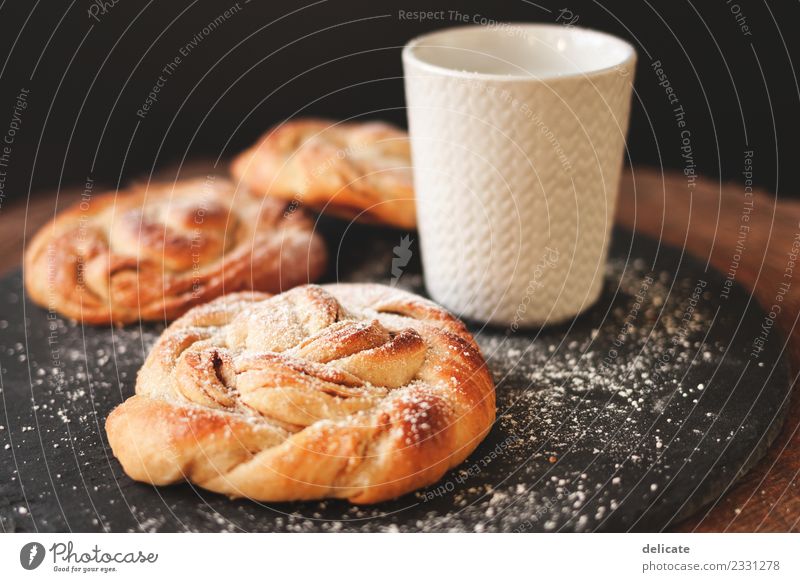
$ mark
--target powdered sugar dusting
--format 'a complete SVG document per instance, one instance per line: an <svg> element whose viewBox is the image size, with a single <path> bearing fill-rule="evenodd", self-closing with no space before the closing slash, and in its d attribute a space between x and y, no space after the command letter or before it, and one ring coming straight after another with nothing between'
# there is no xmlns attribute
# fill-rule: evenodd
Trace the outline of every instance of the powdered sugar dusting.
<svg viewBox="0 0 800 582"><path fill-rule="evenodd" d="M486 440L464 463L427 489L373 507L337 501L269 505L230 499L184 485L157 489L127 480L105 446L102 424L109 411L131 392L145 354L162 330L158 326L120 330L81 328L54 318L56 346L49 345L50 325L46 312L29 308L27 325L16 312L2 316L3 397L8 417L0 417L0 497L9 501L0 507L4 529L37 530L196 531L591 531L597 529L661 529L675 516L697 508L733 482L745 462L755 461L775 434L770 428L788 387L785 369L778 362L778 344L768 344L760 359L745 367L755 331L764 319L737 287L721 308L718 294L722 278L695 265L673 278L680 254L666 251L653 272L645 261L614 260L610 265L604 299L574 323L523 332L470 325L497 383L498 421ZM379 250L372 244L375 234L372 230L338 255L342 266L339 279L351 280L347 265L361 269L357 280L390 281L393 234ZM422 292L418 268L413 261L397 285ZM13 306L21 298L19 279L2 299ZM637 252L656 254L655 247L637 240ZM413 422L423 432L426 419L419 413ZM625 256L628 248L621 245L615 256ZM360 252L370 259L351 259Z"/></svg>

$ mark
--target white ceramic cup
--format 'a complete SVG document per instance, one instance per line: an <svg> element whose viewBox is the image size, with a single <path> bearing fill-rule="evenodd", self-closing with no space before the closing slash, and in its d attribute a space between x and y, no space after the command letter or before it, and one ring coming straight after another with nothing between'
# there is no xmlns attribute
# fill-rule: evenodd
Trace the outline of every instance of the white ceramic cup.
<svg viewBox="0 0 800 582"><path fill-rule="evenodd" d="M487 27L477 26L451 28L418 37L404 47L403 58L420 240L426 287L432 298L462 316L513 328L559 322L573 317L594 303L601 292L621 170L629 115L636 54L631 44L607 34L570 26L534 24L513 24Z"/></svg>

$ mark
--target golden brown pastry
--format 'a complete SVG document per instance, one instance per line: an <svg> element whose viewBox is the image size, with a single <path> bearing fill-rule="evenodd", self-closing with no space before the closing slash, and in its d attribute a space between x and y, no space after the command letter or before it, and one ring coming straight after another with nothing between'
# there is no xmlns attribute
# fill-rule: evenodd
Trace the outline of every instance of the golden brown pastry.
<svg viewBox="0 0 800 582"><path fill-rule="evenodd" d="M109 442L126 473L134 479L158 485L187 480L212 491L266 502L334 497L366 504L392 498L439 480L448 469L460 463L488 433L495 416L494 386L478 348L462 323L436 304L404 291L375 284L342 284L326 286L307 285L272 297L262 294L231 294L192 310L162 333L139 374L135 394L112 412L106 423Z"/></svg>
<svg viewBox="0 0 800 582"><path fill-rule="evenodd" d="M113 323L122 324L140 320L171 320L185 313L189 308L229 292L248 290L275 292L316 279L324 270L326 255L323 241L313 233L312 221L299 210L286 212L286 203L234 193L233 184L222 178L209 178L132 188L128 191L95 196L59 214L53 221L40 229L27 248L24 261L25 287L34 302L87 324Z"/></svg>
<svg viewBox="0 0 800 582"><path fill-rule="evenodd" d="M409 141L407 133L388 124L379 122L348 123L311 119L299 119L281 124L267 132L257 144L236 158L232 166L233 174L258 194L280 198L324 212L405 228L414 228L416 224Z"/></svg>

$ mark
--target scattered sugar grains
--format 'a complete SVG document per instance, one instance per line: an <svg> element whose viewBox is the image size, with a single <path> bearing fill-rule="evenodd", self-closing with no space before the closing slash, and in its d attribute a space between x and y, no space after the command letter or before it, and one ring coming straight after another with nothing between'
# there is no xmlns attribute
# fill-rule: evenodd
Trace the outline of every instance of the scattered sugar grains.
<svg viewBox="0 0 800 582"><path fill-rule="evenodd" d="M634 486L640 479L626 479L613 473L636 471L668 480L670 468L659 460L690 410L682 394L699 394L705 386L681 387L680 382L694 358L710 366L721 356L718 346L704 346L700 340L711 314L702 301L686 319L683 298L690 295L695 281L678 281L670 293L671 279L665 274L655 274L648 289L642 291L642 281L648 274L645 265L616 262L610 266L618 275L625 271L620 290L627 300L616 302L612 314L584 335L576 331L557 339L550 335L533 342L523 333L475 334L498 384L498 419L502 451L484 467L480 453L492 448L485 445L474 456L480 471L467 471L476 478L454 486L452 495L459 512L439 519L439 529L459 529L461 524L480 522L486 531L515 529L535 531L594 529L621 507L630 491L622 485L624 480ZM578 454L587 461L581 470L561 469L561 457ZM648 482L639 495L653 495L660 485ZM438 492L436 485L417 497L426 501ZM674 417L668 424L661 415L668 409ZM615 467L608 474L598 473L599 467ZM439 484L440 493L450 486ZM501 475L514 474L505 481ZM702 416L710 424L714 418Z"/></svg>
<svg viewBox="0 0 800 582"><path fill-rule="evenodd" d="M644 263L611 262L611 279L616 281L624 270L619 299L606 317L570 331L510 332L473 330L497 384L498 426L470 458L436 484L398 501L394 510L387 512L386 506L360 506L331 501L303 503L295 511L262 521L246 501L241 506L226 501L216 507L239 517L227 519L208 506L194 515L215 530L247 530L262 526L281 531L336 531L366 527L388 531L528 531L593 530L624 508L634 486L637 495L651 499L677 468L664 465L659 458L667 452L696 397L702 399L710 388L695 384L684 386L680 383L693 358L712 368L723 355L720 346L702 344L703 332L711 316L705 303L699 301L691 318L684 320L685 299L696 282L679 280L670 293L670 277L655 273L648 289L642 291L642 280L649 274ZM136 327L83 335L76 327L63 332L80 336L87 346L61 354L61 367L40 361L33 376L42 388L56 387L37 396L35 404L49 407L36 412L54 417L57 423L36 423L33 418L20 419L18 426L55 426L68 440L51 439L62 444L55 455L78 455L80 462L90 463L97 458L84 458L85 451L101 450L95 428L95 408L106 411L120 400L120 383L130 394L137 370L162 328ZM164 513L142 506L129 508L142 531L156 531L171 526ZM406 273L397 284L420 292L422 283L417 273ZM714 413L701 414L703 433L716 419ZM423 432L429 429L422 413L413 425ZM665 351L671 355L658 366L653 365ZM717 432L704 441L711 445L714 437L727 438ZM388 260L378 273L385 278ZM371 271L358 277L373 278Z"/></svg>
<svg viewBox="0 0 800 582"><path fill-rule="evenodd" d="M289 515L280 527L289 531L357 529L362 520L370 520L383 531L527 531L592 530L614 517L630 496L632 488L649 503L660 487L652 478L668 481L673 469L659 460L675 437L692 403L679 394L699 395L700 388L681 387L680 382L693 359L714 367L722 352L717 345L703 345L700 339L711 315L703 302L698 303L691 318L685 321L682 297L690 296L694 281L678 281L670 294L671 279L665 274L654 274L650 287L643 294L640 287L647 272L644 263L625 266L619 261L610 265L617 277L625 270L620 291L625 297L606 318L583 336L576 329L565 341L551 334L533 341L524 333L474 333L497 382L498 426L491 437L462 465L439 482L415 494L420 509L430 508L423 520L403 522L403 511L385 516L379 508L352 506L338 519L320 523L308 517L316 512L330 517L330 506L313 504L303 515ZM565 464L573 455L587 460L580 468ZM654 363L667 350L670 358L655 367ZM715 418L702 415L702 420L710 425ZM387 523L395 514L400 523ZM660 415L669 410L670 422ZM641 482L639 476L650 476L651 480Z"/></svg>

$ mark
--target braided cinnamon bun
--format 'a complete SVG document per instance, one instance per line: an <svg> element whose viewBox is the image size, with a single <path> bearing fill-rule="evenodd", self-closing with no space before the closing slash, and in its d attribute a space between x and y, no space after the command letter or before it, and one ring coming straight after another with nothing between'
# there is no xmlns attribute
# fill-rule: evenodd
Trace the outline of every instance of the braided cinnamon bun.
<svg viewBox="0 0 800 582"><path fill-rule="evenodd" d="M229 295L194 309L167 328L152 350L138 376L135 395L116 408L105 422L109 443L129 477L159 486L185 480L219 493L265 501L280 501L335 497L365 504L389 499L437 481L449 469L462 462L487 434L495 417L494 386L477 345L462 323L436 304L404 291L376 284L343 284L324 286L302 286L276 296L254 293Z"/></svg>
<svg viewBox="0 0 800 582"><path fill-rule="evenodd" d="M324 242L313 233L311 221L300 211L285 212L285 204L272 200L260 200L248 195L234 195L234 185L226 180L209 178L137 187L128 191L99 195L70 208L40 229L26 250L24 262L25 286L32 301L87 324L128 323L139 320L172 320L194 306L229 292L254 289L273 293L317 278L325 268Z"/></svg>
<svg viewBox="0 0 800 582"><path fill-rule="evenodd" d="M280 198L324 212L405 228L415 228L416 220L409 142L407 133L386 123L377 122L355 123L339 123L327 120L301 119L281 124L267 132L256 145L238 156L232 164L232 173L258 194Z"/></svg>

